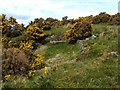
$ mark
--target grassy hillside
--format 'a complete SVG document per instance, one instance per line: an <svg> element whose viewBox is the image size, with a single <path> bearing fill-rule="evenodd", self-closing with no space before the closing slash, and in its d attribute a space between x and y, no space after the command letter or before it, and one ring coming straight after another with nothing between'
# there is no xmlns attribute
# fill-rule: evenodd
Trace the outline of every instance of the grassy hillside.
<svg viewBox="0 0 120 90"><path fill-rule="evenodd" d="M12 79L8 81L3 83L3 87L8 88L6 87L13 88L11 87L22 88L35 88L39 87L39 88L43 87L60 88L114 88L118 87L118 26L110 26L106 24L94 24L96 25L92 25L93 30L92 32L93 34L99 36L93 39L85 40L83 42L84 49L81 49L76 43L74 46L70 45L66 42L67 43L59 43L55 44L47 43L46 45L40 46L32 53L42 54L44 57L45 61L50 69L49 68L48 74L43 74L45 73L41 70L37 70L34 76L31 78L22 77L22 76L17 78L17 79L12 80ZM63 33L69 29L66 27L59 27L45 32L48 33L52 33L58 36L59 36L63 37Z"/></svg>

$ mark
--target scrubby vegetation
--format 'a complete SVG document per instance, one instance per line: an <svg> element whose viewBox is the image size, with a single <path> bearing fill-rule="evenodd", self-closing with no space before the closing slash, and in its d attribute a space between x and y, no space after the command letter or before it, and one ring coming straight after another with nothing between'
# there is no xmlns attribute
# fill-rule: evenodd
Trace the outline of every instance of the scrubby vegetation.
<svg viewBox="0 0 120 90"><path fill-rule="evenodd" d="M74 41L75 42L80 39L81 40L89 37L92 36L92 32L91 34L92 29L91 24L87 21L80 21L82 22L77 22L72 26L70 30L66 31L65 35L66 39L68 39L70 44L71 43ZM73 42L73 44L74 44L74 43Z"/></svg>
<svg viewBox="0 0 120 90"><path fill-rule="evenodd" d="M50 17L45 20L42 18L37 18L32 21L25 28L24 24L19 24L14 17L7 18L5 14L0 15L1 22L0 20L0 28L2 36L1 38L2 42L2 76L1 80L3 83L3 89L10 88L119 88L118 79L118 30L120 27L120 12L114 15L110 15L102 11L99 15L93 16L80 17L76 19L68 19L68 16L64 16L61 21Z"/></svg>

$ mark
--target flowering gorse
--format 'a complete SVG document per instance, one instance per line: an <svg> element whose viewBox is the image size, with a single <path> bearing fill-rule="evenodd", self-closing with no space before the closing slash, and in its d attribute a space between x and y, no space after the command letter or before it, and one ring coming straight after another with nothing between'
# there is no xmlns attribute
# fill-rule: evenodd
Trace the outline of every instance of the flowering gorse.
<svg viewBox="0 0 120 90"><path fill-rule="evenodd" d="M37 53L36 57L31 66L32 69L36 69L40 67L43 63L43 59L42 55L38 54Z"/></svg>
<svg viewBox="0 0 120 90"><path fill-rule="evenodd" d="M46 36L47 34L40 28L35 24L32 24L31 26L30 24L26 30L26 34L27 34L33 38L33 39L37 40L42 38Z"/></svg>
<svg viewBox="0 0 120 90"><path fill-rule="evenodd" d="M34 76L34 73L31 71L29 71L28 74L28 78L30 78Z"/></svg>
<svg viewBox="0 0 120 90"><path fill-rule="evenodd" d="M4 78L6 81L10 80L11 76L10 74L6 75L5 74Z"/></svg>
<svg viewBox="0 0 120 90"><path fill-rule="evenodd" d="M86 38L91 36L92 35L91 31L92 31L91 23L88 22L83 20L84 21L78 22L77 22L74 24L73 25L70 29L71 30L66 31L65 34L64 34L66 39L70 41L75 40L80 40L78 39L82 40Z"/></svg>
<svg viewBox="0 0 120 90"><path fill-rule="evenodd" d="M44 68L44 73L47 74L48 72L48 67L46 65Z"/></svg>
<svg viewBox="0 0 120 90"><path fill-rule="evenodd" d="M20 43L20 49L21 49L26 52L28 52L32 50L33 48L32 44L35 42L32 40L28 40L30 41L24 41Z"/></svg>

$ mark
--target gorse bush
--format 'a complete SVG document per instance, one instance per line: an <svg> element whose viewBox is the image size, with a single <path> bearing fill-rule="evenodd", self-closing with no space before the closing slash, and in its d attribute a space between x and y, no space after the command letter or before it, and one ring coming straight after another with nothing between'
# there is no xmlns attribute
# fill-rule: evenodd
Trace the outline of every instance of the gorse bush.
<svg viewBox="0 0 120 90"><path fill-rule="evenodd" d="M36 41L40 41L44 39L42 38L45 38L47 36L45 32L35 24L32 24L28 26L25 32L26 34L34 40Z"/></svg>
<svg viewBox="0 0 120 90"><path fill-rule="evenodd" d="M56 19L50 17L45 20L42 18L35 18L33 22L29 23L31 24L35 24L40 28L43 30L49 30L53 27L58 27L60 23L60 21Z"/></svg>
<svg viewBox="0 0 120 90"><path fill-rule="evenodd" d="M10 17L9 20L9 21L13 26L16 22L17 24L16 19L17 18Z"/></svg>
<svg viewBox="0 0 120 90"><path fill-rule="evenodd" d="M91 23L90 23L86 21L81 21L83 22L77 22L70 28L71 29L65 32L65 37L68 41L69 39L69 43L71 41L81 40L91 36L92 35L91 31L92 31Z"/></svg>
<svg viewBox="0 0 120 90"><path fill-rule="evenodd" d="M61 25L62 24L63 25L68 24L69 20L68 22L67 18L68 20L68 16L66 16L62 17Z"/></svg>
<svg viewBox="0 0 120 90"><path fill-rule="evenodd" d="M2 75L4 76L9 74L12 75L22 75L26 74L30 67L28 58L27 57L24 52L17 48L9 48L7 49L3 49L2 62Z"/></svg>
<svg viewBox="0 0 120 90"><path fill-rule="evenodd" d="M44 67L44 65L45 65L43 56L39 54L35 55L32 55L31 58L33 60L30 60L30 57L28 60L28 56L24 53L25 52L17 48L9 48L7 49L3 49L2 62L2 74L3 76L8 75L26 75L30 70L34 70L39 69Z"/></svg>
<svg viewBox="0 0 120 90"><path fill-rule="evenodd" d="M34 60L31 65L31 69L33 70L42 68L44 65L44 59L42 55L38 54L36 56L35 54Z"/></svg>
<svg viewBox="0 0 120 90"><path fill-rule="evenodd" d="M50 17L48 18L45 20L44 21L43 26L44 28L46 25L49 30L53 27L55 27L59 25L60 23L61 22L57 19L55 19ZM49 27L50 28L48 28L48 27Z"/></svg>
<svg viewBox="0 0 120 90"><path fill-rule="evenodd" d="M76 19L75 18L75 22L80 22L87 21L91 23L92 23L93 16L91 15L92 16L80 17Z"/></svg>
<svg viewBox="0 0 120 90"><path fill-rule="evenodd" d="M120 13L118 13L114 15L111 15L109 22L110 25L120 25Z"/></svg>
<svg viewBox="0 0 120 90"><path fill-rule="evenodd" d="M110 15L105 12L101 12L100 14L93 17L93 24L105 23L109 21L110 17Z"/></svg>
<svg viewBox="0 0 120 90"><path fill-rule="evenodd" d="M22 42L21 40L20 47L18 47L26 53L30 52L34 47L33 46L34 41L32 40L28 40L30 41L24 41Z"/></svg>
<svg viewBox="0 0 120 90"><path fill-rule="evenodd" d="M2 25L1 29L2 27L2 32L3 36L4 34L8 37L14 37L18 36L22 34L21 31L22 30L24 29L24 25L22 24L18 24L15 18L11 17L10 17L8 21L5 14L3 14L0 16L2 20L0 22L1 27Z"/></svg>
<svg viewBox="0 0 120 90"><path fill-rule="evenodd" d="M10 40L10 38L5 35L2 35L2 47L4 48L8 48L9 47L8 44Z"/></svg>
<svg viewBox="0 0 120 90"><path fill-rule="evenodd" d="M8 46L9 48L14 47L18 48L19 46L19 44L15 41L10 40L8 43Z"/></svg>
<svg viewBox="0 0 120 90"><path fill-rule="evenodd" d="M48 22L44 22L44 25L42 27L43 30L50 30L51 28L50 22L46 21Z"/></svg>

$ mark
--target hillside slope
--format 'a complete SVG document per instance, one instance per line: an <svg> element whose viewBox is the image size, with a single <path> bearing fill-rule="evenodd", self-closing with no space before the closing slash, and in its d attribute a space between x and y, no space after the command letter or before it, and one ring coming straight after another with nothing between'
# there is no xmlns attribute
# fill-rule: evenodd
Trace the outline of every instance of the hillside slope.
<svg viewBox="0 0 120 90"><path fill-rule="evenodd" d="M59 43L55 44L47 43L45 47L48 47L41 50L39 47L34 53L41 54L45 57L45 61L50 69L49 68L48 74L44 75L43 71L39 70L35 71L37 72L33 78L29 79L30 78L20 77L20 78L16 80L10 81L4 83L4 87L16 87L23 88L27 87L31 88L44 87L65 88L114 88L118 87L118 27L116 26L110 26L106 24L97 24L92 26L93 28L93 34L97 36L99 37L97 37L92 39L92 38L88 40L84 40L83 43L84 49L82 49L76 44L73 46L69 45L67 42L63 43ZM58 35L62 36L62 32L61 34L58 34ZM57 33L57 28L56 30L55 34L56 33ZM52 32L52 29L51 31L48 32ZM68 29L63 29L66 30Z"/></svg>

